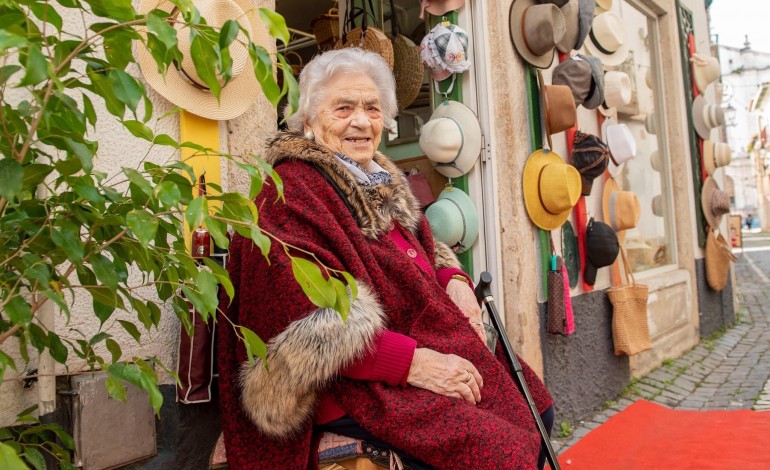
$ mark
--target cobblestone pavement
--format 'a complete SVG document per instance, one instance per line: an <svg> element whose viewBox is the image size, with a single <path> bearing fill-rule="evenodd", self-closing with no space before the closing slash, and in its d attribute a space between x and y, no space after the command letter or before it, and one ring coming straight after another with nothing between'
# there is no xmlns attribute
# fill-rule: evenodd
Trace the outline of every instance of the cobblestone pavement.
<svg viewBox="0 0 770 470"><path fill-rule="evenodd" d="M642 378L635 379L616 400L605 403L604 409L581 421L568 425L572 432L567 436L560 436L560 424L557 416L552 443L555 451L561 453L612 416L637 400L644 399L677 409L708 410L752 409L757 410L770 410L770 234L744 234L744 252L735 264L738 305L735 325L711 338L704 339L695 347L677 359L668 361Z"/></svg>

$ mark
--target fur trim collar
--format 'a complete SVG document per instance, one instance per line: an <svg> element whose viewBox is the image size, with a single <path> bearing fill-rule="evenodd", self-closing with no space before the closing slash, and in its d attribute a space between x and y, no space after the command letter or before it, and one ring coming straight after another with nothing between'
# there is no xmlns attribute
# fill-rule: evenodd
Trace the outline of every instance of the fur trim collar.
<svg viewBox="0 0 770 470"><path fill-rule="evenodd" d="M378 152L374 157L374 161L391 174L392 180L390 184L371 187L359 186L348 170L341 164L332 151L314 140L309 139L298 133L287 132L279 134L268 142L268 149L265 160L274 166L287 160L299 160L318 165L334 180L346 195L349 202L353 209L359 227L367 238L376 239L390 231L395 221L414 234L419 226L421 215L418 202L412 193L403 172L387 157Z"/></svg>

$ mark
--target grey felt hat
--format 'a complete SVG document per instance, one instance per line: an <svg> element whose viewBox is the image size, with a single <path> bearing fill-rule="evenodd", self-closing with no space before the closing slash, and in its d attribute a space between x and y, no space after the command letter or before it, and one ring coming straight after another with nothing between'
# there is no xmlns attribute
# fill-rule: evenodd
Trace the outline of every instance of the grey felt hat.
<svg viewBox="0 0 770 470"><path fill-rule="evenodd" d="M586 38L591 28L594 17L595 10L594 6L595 4L594 0L579 0L579 26L577 42L576 41L575 49L580 49L583 45Z"/></svg>
<svg viewBox="0 0 770 470"><path fill-rule="evenodd" d="M576 106L582 105L588 109L596 109L604 99L604 77L600 60L593 57L578 54L558 64L552 73L552 84L557 85L566 85L572 90Z"/></svg>
<svg viewBox="0 0 770 470"><path fill-rule="evenodd" d="M577 55L587 61L591 67L591 71L593 80L593 88L591 94L590 92L583 104L584 107L588 109L596 109L605 101L604 73L602 63L599 58L592 56Z"/></svg>

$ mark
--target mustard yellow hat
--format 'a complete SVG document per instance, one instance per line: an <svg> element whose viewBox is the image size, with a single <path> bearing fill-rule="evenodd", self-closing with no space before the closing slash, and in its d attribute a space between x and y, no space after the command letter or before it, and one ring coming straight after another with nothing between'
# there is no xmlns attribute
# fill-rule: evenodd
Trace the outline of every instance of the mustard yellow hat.
<svg viewBox="0 0 770 470"><path fill-rule="evenodd" d="M558 228L565 222L581 195L582 184L580 174L573 166L565 163L561 156L550 150L537 150L528 158L523 171L523 190L526 209L531 220L538 227L549 231Z"/></svg>

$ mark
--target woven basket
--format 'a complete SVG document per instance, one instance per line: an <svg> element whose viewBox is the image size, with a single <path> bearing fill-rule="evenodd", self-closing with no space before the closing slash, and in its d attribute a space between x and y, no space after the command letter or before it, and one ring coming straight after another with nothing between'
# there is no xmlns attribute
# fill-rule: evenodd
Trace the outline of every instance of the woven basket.
<svg viewBox="0 0 770 470"><path fill-rule="evenodd" d="M715 235L714 231L709 228L706 242L705 255L705 260L706 278L709 285L714 291L721 291L726 285L731 261L735 261L736 257L732 253L728 244L721 234Z"/></svg>
<svg viewBox="0 0 770 470"><path fill-rule="evenodd" d="M399 111L402 111L412 104L417 97L423 82L424 74L424 67L420 57L420 51L418 46L405 36L397 34L393 42L394 65L393 69L396 85L396 95Z"/></svg>
<svg viewBox="0 0 770 470"><path fill-rule="evenodd" d="M311 27L320 51L324 51L332 49L340 37L339 17L337 8L331 8L327 14L319 15L311 21Z"/></svg>
<svg viewBox="0 0 770 470"><path fill-rule="evenodd" d="M636 284L625 254L625 249L621 247L621 251L626 275L631 284L613 287L607 290L608 297L613 306L612 331L615 355L626 354L630 356L652 348L647 316L647 303L649 291L646 285Z"/></svg>
<svg viewBox="0 0 770 470"><path fill-rule="evenodd" d="M368 27L365 32L360 28L354 28L336 42L334 49L339 49L347 47L358 47L378 54L383 57L391 70L393 70L394 64L394 56L393 45L382 30L372 27Z"/></svg>

